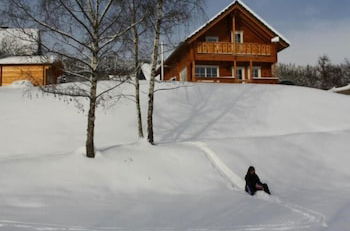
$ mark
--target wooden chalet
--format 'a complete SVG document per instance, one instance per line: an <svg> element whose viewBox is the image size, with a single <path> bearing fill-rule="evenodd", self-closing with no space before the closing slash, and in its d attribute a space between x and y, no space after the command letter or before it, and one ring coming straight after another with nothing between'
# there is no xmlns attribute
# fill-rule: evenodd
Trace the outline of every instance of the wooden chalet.
<svg viewBox="0 0 350 231"><path fill-rule="evenodd" d="M248 7L242 2L237 0L192 34L183 42L178 47L167 59L164 63L164 80L170 80L200 82L249 83L278 83L278 78L275 74L275 65L278 60L277 54L281 51L289 46L289 42Z"/></svg>

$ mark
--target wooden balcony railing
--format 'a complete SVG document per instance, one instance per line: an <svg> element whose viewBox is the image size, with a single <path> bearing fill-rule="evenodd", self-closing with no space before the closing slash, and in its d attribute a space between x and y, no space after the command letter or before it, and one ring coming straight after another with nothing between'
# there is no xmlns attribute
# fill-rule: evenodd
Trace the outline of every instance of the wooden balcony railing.
<svg viewBox="0 0 350 231"><path fill-rule="evenodd" d="M267 44L249 43L240 43L220 42L199 42L201 43L197 43L196 50L197 53L202 54L224 54L245 55L268 56L272 56L272 45Z"/></svg>

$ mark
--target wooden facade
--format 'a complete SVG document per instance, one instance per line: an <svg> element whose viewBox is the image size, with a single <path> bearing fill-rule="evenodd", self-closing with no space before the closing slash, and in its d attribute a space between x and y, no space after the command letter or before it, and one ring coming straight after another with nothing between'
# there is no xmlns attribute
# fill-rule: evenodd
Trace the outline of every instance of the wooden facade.
<svg viewBox="0 0 350 231"><path fill-rule="evenodd" d="M162 80L172 80L198 82L251 83L278 83L274 68L278 60L277 56L278 52L288 47L290 43L281 36L253 12L243 3L238 0L229 6L217 16L186 39L168 58L164 64L165 73Z"/></svg>
<svg viewBox="0 0 350 231"><path fill-rule="evenodd" d="M54 63L30 64L31 63L25 64L20 64L16 63L10 64L0 64L0 86L4 86L9 85L15 81L22 80L27 80L31 81L33 85L40 86L38 85L57 84L57 79L62 73L62 64L58 63Z"/></svg>

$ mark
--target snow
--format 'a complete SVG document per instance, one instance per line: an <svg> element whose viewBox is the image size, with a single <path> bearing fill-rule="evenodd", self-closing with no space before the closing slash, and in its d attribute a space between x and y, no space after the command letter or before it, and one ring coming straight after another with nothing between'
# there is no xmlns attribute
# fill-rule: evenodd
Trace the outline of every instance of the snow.
<svg viewBox="0 0 350 231"><path fill-rule="evenodd" d="M152 72L151 67L152 69L151 64L147 63L143 63L141 66L141 71L142 71L144 75L146 80L150 80L151 78L151 70ZM160 75L156 75L158 76L155 76L155 79L159 81L160 79ZM158 69L161 67L157 65L156 69Z"/></svg>
<svg viewBox="0 0 350 231"><path fill-rule="evenodd" d="M277 36L273 38L272 37L271 42L280 42L280 38L281 37Z"/></svg>
<svg viewBox="0 0 350 231"><path fill-rule="evenodd" d="M186 38L185 40L187 40L192 37L208 25L218 17L228 10L233 4L238 3L255 17L278 36L283 39L283 40L289 44L291 44L289 40L287 39L280 33L270 25L257 14L241 0L234 0L233 2L224 9L217 14L208 21L203 25L201 26ZM273 40L272 42L274 42Z"/></svg>
<svg viewBox="0 0 350 231"><path fill-rule="evenodd" d="M7 57L0 59L0 65L17 64L49 64L54 62L54 59L50 57L44 56L9 56L11 57Z"/></svg>
<svg viewBox="0 0 350 231"><path fill-rule="evenodd" d="M99 108L97 113L96 140L97 155L95 160L84 158L86 111L79 111L70 100L41 94L36 87L24 88L0 87L0 209L0 230L163 230L238 230L242 231L261 230L289 230L300 231L347 230L350 213L350 170L348 166L350 147L347 142L350 138L349 97L319 90L292 86L268 85L201 84L172 82L159 84L160 88L180 88L157 92L154 119L157 146L152 146L136 136L134 103L126 98ZM254 166L262 181L268 183L272 192L272 197L260 192L252 198L243 191L245 173L250 165ZM147 81L141 81L142 111L146 111ZM133 94L133 86L125 85L113 93ZM111 82L102 82L99 90L109 86Z"/></svg>
<svg viewBox="0 0 350 231"><path fill-rule="evenodd" d="M31 82L27 80L17 80L19 81L15 81L10 84L11 85L9 85L5 87L14 88L20 88L25 89L33 87L33 86L32 82Z"/></svg>
<svg viewBox="0 0 350 231"><path fill-rule="evenodd" d="M146 80L150 80L151 76L151 65L147 63L143 63L141 67L141 69L146 79Z"/></svg>

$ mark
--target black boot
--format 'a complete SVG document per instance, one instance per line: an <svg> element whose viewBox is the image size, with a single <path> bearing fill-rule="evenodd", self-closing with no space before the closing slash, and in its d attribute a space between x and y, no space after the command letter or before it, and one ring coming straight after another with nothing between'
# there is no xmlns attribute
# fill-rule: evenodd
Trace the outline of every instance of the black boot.
<svg viewBox="0 0 350 231"><path fill-rule="evenodd" d="M271 193L269 189L267 184L263 184L263 186L264 192L265 192L270 195L271 195Z"/></svg>

